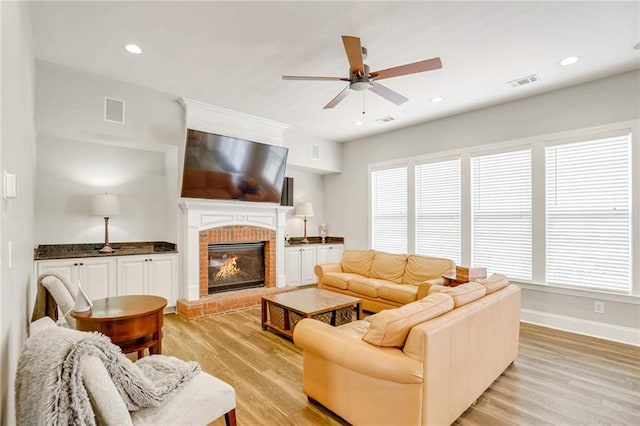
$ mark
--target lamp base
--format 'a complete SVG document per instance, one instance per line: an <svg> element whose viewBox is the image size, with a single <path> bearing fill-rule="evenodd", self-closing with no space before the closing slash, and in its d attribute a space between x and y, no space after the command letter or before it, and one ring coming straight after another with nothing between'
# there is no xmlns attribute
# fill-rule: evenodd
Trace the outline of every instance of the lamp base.
<svg viewBox="0 0 640 426"><path fill-rule="evenodd" d="M104 245L99 251L99 253L113 253L114 251L114 249L109 245Z"/></svg>

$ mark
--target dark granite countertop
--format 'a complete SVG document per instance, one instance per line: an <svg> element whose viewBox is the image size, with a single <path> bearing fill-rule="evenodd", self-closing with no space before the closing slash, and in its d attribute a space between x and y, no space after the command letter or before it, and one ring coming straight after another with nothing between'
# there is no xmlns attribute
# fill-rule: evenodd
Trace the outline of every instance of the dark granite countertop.
<svg viewBox="0 0 640 426"><path fill-rule="evenodd" d="M63 244L54 244L38 245L34 250L34 260L41 260L64 259L75 258L120 256L154 254L177 253L176 244L162 241L154 242L135 242L113 243L110 244L114 252L106 254L99 253L99 250L103 247L103 243Z"/></svg>
<svg viewBox="0 0 640 426"><path fill-rule="evenodd" d="M322 240L320 236L309 236L306 238L310 241L307 243L302 243L302 237L294 237L290 238L289 243L285 243L285 246L289 247L290 246L295 246L313 244L322 244ZM344 237L337 237L327 236L324 244L344 244Z"/></svg>

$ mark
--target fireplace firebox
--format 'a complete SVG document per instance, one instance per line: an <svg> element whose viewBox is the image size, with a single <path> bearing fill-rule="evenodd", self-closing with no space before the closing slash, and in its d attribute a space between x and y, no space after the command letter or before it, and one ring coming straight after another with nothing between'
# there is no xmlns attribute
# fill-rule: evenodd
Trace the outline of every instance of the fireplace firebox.
<svg viewBox="0 0 640 426"><path fill-rule="evenodd" d="M208 293L210 294L234 290L259 287L265 287L265 261L264 257L265 247L265 242L242 243L216 243L208 245Z"/></svg>

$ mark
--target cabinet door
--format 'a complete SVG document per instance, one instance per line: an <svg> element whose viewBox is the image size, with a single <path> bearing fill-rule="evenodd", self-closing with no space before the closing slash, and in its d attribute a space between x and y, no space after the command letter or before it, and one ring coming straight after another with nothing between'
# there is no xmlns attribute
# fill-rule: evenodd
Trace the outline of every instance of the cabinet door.
<svg viewBox="0 0 640 426"><path fill-rule="evenodd" d="M340 263L343 253L344 249L344 245L331 245L333 246L329 246L328 255L328 263Z"/></svg>
<svg viewBox="0 0 640 426"><path fill-rule="evenodd" d="M301 248L286 248L286 257L285 261L286 269L286 286L293 286L300 285L300 252Z"/></svg>
<svg viewBox="0 0 640 426"><path fill-rule="evenodd" d="M117 269L118 295L137 295L148 294L147 273L148 256L124 256L117 259Z"/></svg>
<svg viewBox="0 0 640 426"><path fill-rule="evenodd" d="M49 260L37 261L37 273L38 277L43 274L48 273L54 273L59 275L65 279L70 283L79 280L79 263L78 259L65 259L63 260Z"/></svg>
<svg viewBox="0 0 640 426"><path fill-rule="evenodd" d="M328 246L321 245L316 248L316 264L324 264L329 263L329 246Z"/></svg>
<svg viewBox="0 0 640 426"><path fill-rule="evenodd" d="M164 297L167 301L167 306L175 306L177 297L177 288L176 255L165 254L167 255L156 255L148 257L147 267L148 267L149 294Z"/></svg>
<svg viewBox="0 0 640 426"><path fill-rule="evenodd" d="M115 273L115 259L85 258L87 259L79 259L80 274L79 281L83 289L90 300L102 299L103 298L116 296Z"/></svg>
<svg viewBox="0 0 640 426"><path fill-rule="evenodd" d="M316 264L316 251L315 247L303 247L301 251L300 263L301 285L316 283L316 277L314 273L314 268Z"/></svg>

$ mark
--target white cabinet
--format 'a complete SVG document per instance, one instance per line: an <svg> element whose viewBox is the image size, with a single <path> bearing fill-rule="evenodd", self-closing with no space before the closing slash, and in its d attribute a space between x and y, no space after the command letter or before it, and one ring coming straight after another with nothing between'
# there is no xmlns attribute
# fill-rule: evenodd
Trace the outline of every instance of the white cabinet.
<svg viewBox="0 0 640 426"><path fill-rule="evenodd" d="M317 245L316 263L319 264L334 263L338 263L341 261L344 249L344 246L341 244L326 244L322 245Z"/></svg>
<svg viewBox="0 0 640 426"><path fill-rule="evenodd" d="M294 286L310 284L314 284L316 280L314 269L316 262L316 247L312 245L308 246L295 246L286 248L286 257L285 261L286 267L286 284L289 286Z"/></svg>
<svg viewBox="0 0 640 426"><path fill-rule="evenodd" d="M79 282L87 295L92 300L113 296L117 295L115 270L116 262L115 258L78 258L74 259L46 260L37 262L37 276L46 273L57 273L70 282Z"/></svg>
<svg viewBox="0 0 640 426"><path fill-rule="evenodd" d="M167 306L175 306L177 297L177 255L171 254L165 254L161 255L127 256L117 257L117 271L118 295L148 294L164 297L167 301Z"/></svg>
<svg viewBox="0 0 640 426"><path fill-rule="evenodd" d="M177 253L136 256L113 256L101 258L96 257L52 260L40 260L35 262L37 276L46 273L56 273L71 282L80 282L88 297L92 300L122 295L144 294L157 295L167 299L167 306L176 306L178 288L177 277Z"/></svg>

